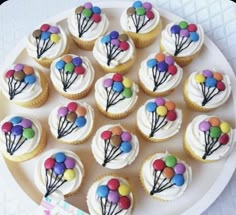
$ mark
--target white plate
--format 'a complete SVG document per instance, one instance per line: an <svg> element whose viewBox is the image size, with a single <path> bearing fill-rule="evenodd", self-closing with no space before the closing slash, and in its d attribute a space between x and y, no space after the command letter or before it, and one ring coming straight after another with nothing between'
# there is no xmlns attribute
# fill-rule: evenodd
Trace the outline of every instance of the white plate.
<svg viewBox="0 0 236 215"><path fill-rule="evenodd" d="M136 193L136 202L134 214L140 215L145 213L150 215L155 214L158 210L158 214L178 214L182 213L191 214L199 214L207 208L220 194L227 184L235 169L236 157L236 150L234 149L229 157L218 162L210 164L205 164L199 163L186 156L182 147L182 136L189 121L199 114L187 109L183 100L182 91L182 83L169 97L178 104L176 105L184 110L184 118L181 130L178 135L166 142L158 144L149 143L140 136L140 153L135 162L129 167L119 170L113 171L105 169L96 163L92 155L90 147L91 137L84 145L73 146L60 144L51 136L47 122L47 118L50 111L55 105L68 103L68 100L57 94L51 85L50 88L50 96L46 104L39 108L31 110L19 107L11 104L1 95L0 99L3 103L0 114L1 118L6 115L12 113L23 113L25 112L41 121L48 131L48 144L46 150L56 147L56 148L69 149L78 153L84 163L86 174L83 185L77 194L67 199L68 202L86 211L87 211L86 200L86 194L90 185L98 176L109 173L117 173L125 176L127 175L134 186ZM140 184L138 175L142 163L147 155L155 151L162 152L167 150L178 156L192 166L193 172L193 181L182 197L174 201L166 203L156 201L146 194ZM37 209L37 205L43 197L34 184L32 172L39 156L28 161L18 164L5 160L6 166L15 180L22 189L21 193L22 202L26 202L28 208L32 211ZM216 46L206 37L203 49L199 57L190 65L184 68L184 75L183 80L187 77L190 72L200 70L207 68L215 68L219 71L226 73L230 76L232 83L235 83L236 79L234 74L228 62ZM96 3L103 8L111 8L109 9L104 9L110 21L109 30L121 30L119 23L119 18L122 11L131 4L123 1L121 6L118 2L104 2ZM35 66L41 67L28 57L26 52L24 42L20 41L17 47L10 53L8 58L5 62L4 68L8 68L14 63L20 62ZM229 100L223 107L211 112L230 122L235 128L235 115L233 115L236 104L236 86L232 85L233 92ZM160 36L157 41L149 47L141 50L137 50L138 55L137 62L127 76L134 80L137 80L137 73L140 63L149 53L158 52L158 47ZM97 128L105 124L118 122L107 119L99 113L95 107L93 96L95 91L93 89L88 96L82 100L89 103L95 108L96 120L95 124ZM73 45L70 52L75 54L88 56L94 66L96 73L96 79L100 77L104 74L98 66L91 53L92 52L82 51ZM135 124L136 111L125 119L119 121L133 132L137 132ZM66 23L65 19L69 12L66 12L47 21L48 22L57 22L66 28ZM171 20L178 21L182 19L164 10L159 10L161 15L169 18L164 20L164 25ZM140 90L138 108L149 98ZM49 71L44 69L45 73L49 75Z"/></svg>

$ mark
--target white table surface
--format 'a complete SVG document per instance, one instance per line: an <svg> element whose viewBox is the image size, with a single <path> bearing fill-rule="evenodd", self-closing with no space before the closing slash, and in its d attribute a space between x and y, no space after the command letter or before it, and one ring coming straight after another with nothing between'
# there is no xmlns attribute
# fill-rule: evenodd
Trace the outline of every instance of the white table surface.
<svg viewBox="0 0 236 215"><path fill-rule="evenodd" d="M192 22L202 24L203 27L206 33L225 55L235 72L236 70L236 4L227 0L158 0L156 2L157 6L170 11ZM47 19L59 13L77 6L82 3L78 0L11 0L0 6L0 64L2 64L6 55L12 50L22 37L29 33L35 26L39 25ZM27 210L27 205L21 202L21 196L16 195L17 188L11 184L15 184L14 180L5 170L4 164L0 161L0 215L31 215L33 214ZM206 215L231 215L236 214L236 171L232 177L229 183L222 193L217 199L203 214ZM0 105L0 112L1 110L1 103Z"/></svg>

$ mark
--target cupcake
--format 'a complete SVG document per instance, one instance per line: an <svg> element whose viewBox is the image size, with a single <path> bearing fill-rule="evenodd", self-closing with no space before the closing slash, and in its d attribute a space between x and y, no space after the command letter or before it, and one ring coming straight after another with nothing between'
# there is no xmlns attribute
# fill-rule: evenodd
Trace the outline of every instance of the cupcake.
<svg viewBox="0 0 236 215"><path fill-rule="evenodd" d="M148 46L153 43L159 34L161 30L162 25L161 24L160 16L158 12L153 6L151 3L147 2L143 3L140 1L135 1L132 6L125 10L122 14L120 19L120 23L122 28L126 34L130 36L133 40L136 47L139 48L143 48Z"/></svg>
<svg viewBox="0 0 236 215"><path fill-rule="evenodd" d="M130 69L133 65L135 61L136 55L135 47L133 42L131 38L126 34L120 34L116 31L113 31L108 34L104 36L98 38L95 43L93 50L93 55L96 60L97 60L98 64L102 67L105 72L110 72L125 73L130 70Z"/></svg>
<svg viewBox="0 0 236 215"><path fill-rule="evenodd" d="M146 158L143 164L140 172L140 176L141 182L146 192L154 198L160 200L165 201L169 201L174 200L178 198L183 195L185 191L191 182L192 176L192 172L191 167L186 164L186 163L175 156L170 154L167 152L165 153L157 153L153 154Z"/></svg>
<svg viewBox="0 0 236 215"><path fill-rule="evenodd" d="M55 89L63 96L69 99L78 99L86 96L89 92L92 86L94 78L94 71L93 67L87 57L77 56L72 54L68 54L54 60L51 65L51 71L50 76Z"/></svg>
<svg viewBox="0 0 236 215"><path fill-rule="evenodd" d="M68 24L68 28L71 35L74 41L79 47L80 48L86 50L92 50L95 42L97 38L105 34L108 28L109 22L104 12L102 11L100 7L95 6L94 7L92 3L88 2L81 6L77 7L73 12L71 12L67 20Z"/></svg>
<svg viewBox="0 0 236 215"><path fill-rule="evenodd" d="M197 111L203 111L201 112L211 111L223 105L228 99L231 93L231 85L229 77L225 74L209 70L204 70L201 72L197 72L191 73L187 80L185 81L184 88L184 98L188 106Z"/></svg>
<svg viewBox="0 0 236 215"><path fill-rule="evenodd" d="M37 187L39 191L43 193L44 197L51 196L58 199L63 199L76 193L81 185L84 175L84 168L79 156L71 151L64 150L58 149L52 149L43 154L37 162L34 174L34 180Z"/></svg>
<svg viewBox="0 0 236 215"><path fill-rule="evenodd" d="M95 86L95 98L98 109L106 116L112 119L120 119L126 117L134 108L138 98L137 94L139 90L137 85L129 79L121 74L115 73L109 73L104 76L96 81Z"/></svg>
<svg viewBox="0 0 236 215"><path fill-rule="evenodd" d="M182 21L178 23L172 23L168 24L161 34L161 38L160 45L161 51L166 51L166 52L174 57L178 65L182 66L182 67L187 65L192 62L193 59L197 56L201 49L203 45L204 41L204 32L201 26L195 24L189 23L185 21Z"/></svg>
<svg viewBox="0 0 236 215"><path fill-rule="evenodd" d="M219 117L213 116L203 115L199 115L192 120L187 127L185 134L184 143L184 148L191 156L197 160L204 162L211 162L219 160L227 156L231 151L235 143L235 129L232 129L229 123L218 118Z"/></svg>
<svg viewBox="0 0 236 215"><path fill-rule="evenodd" d="M1 86L3 95L8 99L18 105L25 107L33 108L34 107L38 107L44 104L47 100L49 92L48 83L47 79L44 74L44 73L40 71L36 68L23 64L14 64L8 71L4 72L1 78Z"/></svg>
<svg viewBox="0 0 236 215"><path fill-rule="evenodd" d="M27 38L27 42L26 47L28 55L38 62L40 64L45 67L50 67L51 62L55 59L61 56L67 52L69 48L68 43L67 36L65 32L61 27L62 26L58 26L51 24L43 24L40 28L33 31Z"/></svg>
<svg viewBox="0 0 236 215"><path fill-rule="evenodd" d="M85 142L90 135L93 129L94 119L94 112L91 106L84 102L71 102L64 106L57 106L51 111L49 116L48 121L52 135L60 141L64 143L71 144L77 144Z"/></svg>
<svg viewBox="0 0 236 215"><path fill-rule="evenodd" d="M16 162L20 162L31 159L41 152L44 148L46 144L46 132L38 121L29 117L13 115L9 115L2 120L0 124L1 129L0 132L0 148L3 155L9 160Z"/></svg>
<svg viewBox="0 0 236 215"><path fill-rule="evenodd" d="M138 109L137 114L137 125L138 129L143 136L148 140L154 142L158 142L166 140L170 138L179 132L182 122L182 111L176 107L174 102L162 97L156 97L158 98L148 100L145 104Z"/></svg>
<svg viewBox="0 0 236 215"><path fill-rule="evenodd" d="M148 95L156 97L157 96L164 96L169 94L178 86L181 81L183 73L183 72L182 68L178 66L175 62L173 57L168 55L166 55L163 53L160 53L156 54L152 54L145 59L141 64L141 66L139 70L139 83L142 88Z"/></svg>
<svg viewBox="0 0 236 215"><path fill-rule="evenodd" d="M110 214L130 215L134 206L134 195L130 187L129 182L125 178L117 176L109 175L110 176L105 176L98 179L93 183L88 192L87 197L87 205L89 210L89 214L93 215Z"/></svg>
<svg viewBox="0 0 236 215"><path fill-rule="evenodd" d="M92 152L97 162L101 165L110 169L120 169L130 164L134 161L138 154L139 150L139 142L136 136L125 129L119 124L113 125L105 125L98 129L92 141L91 148L92 146Z"/></svg>

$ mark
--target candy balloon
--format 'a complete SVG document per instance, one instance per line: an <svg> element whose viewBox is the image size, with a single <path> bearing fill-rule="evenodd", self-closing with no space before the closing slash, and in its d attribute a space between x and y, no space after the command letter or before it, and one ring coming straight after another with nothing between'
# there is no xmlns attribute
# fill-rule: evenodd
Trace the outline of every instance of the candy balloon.
<svg viewBox="0 0 236 215"><path fill-rule="evenodd" d="M14 125L10 122L5 122L2 126L1 128L4 133L6 133L10 132L13 126Z"/></svg>
<svg viewBox="0 0 236 215"><path fill-rule="evenodd" d="M77 57L73 58L72 62L74 66L80 66L82 63L82 59L80 57Z"/></svg>
<svg viewBox="0 0 236 215"><path fill-rule="evenodd" d="M67 115L68 111L67 107L60 107L58 110L58 115L59 117L63 117Z"/></svg>
<svg viewBox="0 0 236 215"><path fill-rule="evenodd" d="M85 8L82 12L83 16L88 18L92 16L92 11L91 10L86 8L86 10Z"/></svg>
<svg viewBox="0 0 236 215"><path fill-rule="evenodd" d="M78 106L78 108L76 110L77 115L80 116L85 116L87 112L86 108L82 106Z"/></svg>
<svg viewBox="0 0 236 215"><path fill-rule="evenodd" d="M141 16L145 14L146 12L145 8L141 7L137 7L139 8L136 8L136 14L139 16Z"/></svg>
<svg viewBox="0 0 236 215"><path fill-rule="evenodd" d="M45 170L46 169L52 169L53 168L55 164L55 160L54 159L50 157L51 158L47 158L44 163Z"/></svg>
<svg viewBox="0 0 236 215"><path fill-rule="evenodd" d="M71 157L69 157L67 156L64 162L66 168L69 169L73 169L75 167L76 163L75 159Z"/></svg>
<svg viewBox="0 0 236 215"><path fill-rule="evenodd" d="M22 71L24 67L24 65L22 64L17 64L14 66L14 70L17 72L18 71Z"/></svg>
<svg viewBox="0 0 236 215"><path fill-rule="evenodd" d="M181 29L180 32L180 36L183 37L189 37L190 34L188 30L186 29Z"/></svg>
<svg viewBox="0 0 236 215"><path fill-rule="evenodd" d="M195 81L200 84L205 82L205 77L201 74L197 74L195 77Z"/></svg>
<svg viewBox="0 0 236 215"><path fill-rule="evenodd" d="M40 38L42 32L38 29L34 31L33 30L32 36L37 39Z"/></svg>
<svg viewBox="0 0 236 215"><path fill-rule="evenodd" d="M117 190L120 185L120 183L118 179L114 178L113 178L109 180L107 184L108 188L111 190Z"/></svg>
<svg viewBox="0 0 236 215"><path fill-rule="evenodd" d="M135 1L132 6L135 8L143 7L142 6L142 2L140 1Z"/></svg>
<svg viewBox="0 0 236 215"><path fill-rule="evenodd" d="M163 160L162 159L158 159L154 161L153 164L153 168L157 171L161 171L165 168L165 164Z"/></svg>
<svg viewBox="0 0 236 215"><path fill-rule="evenodd" d="M184 184L185 180L183 176L184 175L178 174L177 174L173 176L172 181L176 186L182 186Z"/></svg>
<svg viewBox="0 0 236 215"><path fill-rule="evenodd" d="M23 118L19 116L16 116L12 118L11 117L10 122L14 125L20 123L23 119Z"/></svg>
<svg viewBox="0 0 236 215"><path fill-rule="evenodd" d="M156 59L149 59L147 62L147 66L148 68L152 68L158 65L156 64L158 63Z"/></svg>
<svg viewBox="0 0 236 215"><path fill-rule="evenodd" d="M175 110L175 108L176 106L174 102L170 101L166 101L165 106L167 109L168 110Z"/></svg>
<svg viewBox="0 0 236 215"><path fill-rule="evenodd" d="M190 40L192 40L193 42L197 42L199 39L199 35L195 32L190 32L190 38L189 36Z"/></svg>
<svg viewBox="0 0 236 215"><path fill-rule="evenodd" d="M187 29L188 29L189 32L196 32L197 30L197 26L194 24L189 24Z"/></svg>
<svg viewBox="0 0 236 215"><path fill-rule="evenodd" d="M92 15L92 19L95 23L99 23L101 20L101 16L98 14L94 14Z"/></svg>
<svg viewBox="0 0 236 215"><path fill-rule="evenodd" d="M127 34L120 34L118 38L118 39L121 43L123 40L123 42L128 40L129 38Z"/></svg>
<svg viewBox="0 0 236 215"><path fill-rule="evenodd" d="M41 37L42 40L46 40L50 38L51 34L50 32L42 32Z"/></svg>
<svg viewBox="0 0 236 215"><path fill-rule="evenodd" d="M65 71L70 73L74 71L74 67L73 63L66 63L65 67Z"/></svg>
<svg viewBox="0 0 236 215"><path fill-rule="evenodd" d="M5 75L6 78L10 78L14 75L15 71L13 70L9 70Z"/></svg>
<svg viewBox="0 0 236 215"><path fill-rule="evenodd" d="M31 128L25 128L23 131L23 137L27 139L32 139L35 135L35 131Z"/></svg>
<svg viewBox="0 0 236 215"><path fill-rule="evenodd" d="M132 135L128 132L122 132L121 137L122 141L131 141L132 137Z"/></svg>
<svg viewBox="0 0 236 215"><path fill-rule="evenodd" d="M165 102L164 98L160 97L158 97L155 99L155 103L159 106L163 106L165 103Z"/></svg>
<svg viewBox="0 0 236 215"><path fill-rule="evenodd" d="M147 10L149 11L146 11L146 15L149 20L154 19L155 15L154 14L151 10Z"/></svg>
<svg viewBox="0 0 236 215"><path fill-rule="evenodd" d="M15 72L13 76L15 80L20 81L21 82L25 77L25 73L22 71L17 71L19 72Z"/></svg>
<svg viewBox="0 0 236 215"><path fill-rule="evenodd" d="M23 131L23 127L20 125L16 125L12 127L11 131L14 136L17 136L22 135Z"/></svg>
<svg viewBox="0 0 236 215"><path fill-rule="evenodd" d="M217 81L212 77L208 77L205 82L206 86L209 87L215 87L217 83Z"/></svg>
<svg viewBox="0 0 236 215"><path fill-rule="evenodd" d="M121 151L125 153L129 153L132 149L132 145L128 142L122 142L120 148Z"/></svg>
<svg viewBox="0 0 236 215"><path fill-rule="evenodd" d="M164 106L158 106L156 110L157 114L163 117L166 116L166 115L168 111L166 107Z"/></svg>
<svg viewBox="0 0 236 215"><path fill-rule="evenodd" d="M157 104L154 102L148 102L146 105L146 110L149 112L155 112L157 107Z"/></svg>
<svg viewBox="0 0 236 215"><path fill-rule="evenodd" d="M110 138L112 146L116 147L120 147L119 146L121 142L121 137L118 135L112 135L111 140Z"/></svg>
<svg viewBox="0 0 236 215"><path fill-rule="evenodd" d="M65 64L66 63L62 60L60 60L56 62L56 65L55 65L58 70L60 70L64 68Z"/></svg>
<svg viewBox="0 0 236 215"><path fill-rule="evenodd" d="M130 192L130 187L126 184L121 184L118 189L119 194L122 196L127 196Z"/></svg>
<svg viewBox="0 0 236 215"><path fill-rule="evenodd" d="M68 181L69 181L73 180L76 176L75 171L72 169L66 169L63 175L64 179Z"/></svg>
<svg viewBox="0 0 236 215"><path fill-rule="evenodd" d="M76 66L74 70L77 75L83 75L85 72L85 68L82 66Z"/></svg>
<svg viewBox="0 0 236 215"><path fill-rule="evenodd" d="M222 81L223 79L223 75L221 73L217 72L213 73L213 78L214 78L218 81Z"/></svg>
<svg viewBox="0 0 236 215"><path fill-rule="evenodd" d="M230 123L224 122L223 121L220 125L220 128L222 132L222 133L226 134L224 133L229 133L229 132L231 128L232 127L228 124Z"/></svg>
<svg viewBox="0 0 236 215"><path fill-rule="evenodd" d="M108 131L103 131L101 134L101 138L104 140L110 139L112 134L112 132L107 130Z"/></svg>
<svg viewBox="0 0 236 215"><path fill-rule="evenodd" d="M163 174L165 178L170 179L175 175L175 174L173 169L169 167L165 167L162 174Z"/></svg>
<svg viewBox="0 0 236 215"><path fill-rule="evenodd" d="M158 69L161 73L162 72L168 71L168 65L169 64L165 63L165 61L161 62L158 64Z"/></svg>
<svg viewBox="0 0 236 215"><path fill-rule="evenodd" d="M60 40L60 36L57 34L51 34L50 36L50 40L54 43L58 43Z"/></svg>
<svg viewBox="0 0 236 215"><path fill-rule="evenodd" d="M101 40L102 43L105 44L109 43L111 40L110 36L108 35L104 36L103 36Z"/></svg>
<svg viewBox="0 0 236 215"><path fill-rule="evenodd" d="M49 30L48 31L53 34L57 34L60 33L60 29L56 26L50 26Z"/></svg>
<svg viewBox="0 0 236 215"><path fill-rule="evenodd" d="M188 23L185 21L181 21L179 24L180 28L182 29L186 29L188 27Z"/></svg>
<svg viewBox="0 0 236 215"><path fill-rule="evenodd" d="M66 116L66 120L69 122L74 123L77 117L77 114L74 112L69 112Z"/></svg>
<svg viewBox="0 0 236 215"><path fill-rule="evenodd" d="M122 130L119 126L115 126L111 128L111 131L113 135L121 135L122 134Z"/></svg>
<svg viewBox="0 0 236 215"><path fill-rule="evenodd" d="M176 157L171 155L168 155L165 159L165 163L167 167L174 167L176 165L177 161Z"/></svg>
<svg viewBox="0 0 236 215"><path fill-rule="evenodd" d="M33 67L25 65L23 69L23 71L26 75L30 75L34 73L34 71Z"/></svg>
<svg viewBox="0 0 236 215"><path fill-rule="evenodd" d="M132 81L129 79L125 77L123 78L123 82L122 82L125 88L131 88L132 86Z"/></svg>
<svg viewBox="0 0 236 215"><path fill-rule="evenodd" d="M145 2L141 5L148 11L152 9L152 4L148 2Z"/></svg>
<svg viewBox="0 0 236 215"><path fill-rule="evenodd" d="M174 110L170 110L170 112L169 110L166 116L167 120L170 121L175 121L177 118L177 114Z"/></svg>
<svg viewBox="0 0 236 215"><path fill-rule="evenodd" d="M119 203L119 207L126 210L129 208L130 208L131 203L129 198L127 196L124 196L120 197Z"/></svg>
<svg viewBox="0 0 236 215"><path fill-rule="evenodd" d="M32 84L36 82L36 77L33 75L27 75L26 77L25 75L24 82L27 84Z"/></svg>
<svg viewBox="0 0 236 215"><path fill-rule="evenodd" d="M174 58L171 56L166 56L165 58L165 62L169 65L173 65L174 63Z"/></svg>
<svg viewBox="0 0 236 215"><path fill-rule="evenodd" d="M112 89L116 92L119 93L122 91L123 91L123 84L120 82L114 82L113 85Z"/></svg>
<svg viewBox="0 0 236 215"><path fill-rule="evenodd" d="M92 3L88 2L87 1L84 5L84 8L91 9L93 7Z"/></svg>
<svg viewBox="0 0 236 215"><path fill-rule="evenodd" d="M110 32L110 38L113 39L117 39L119 37L119 33L117 31L114 31Z"/></svg>
<svg viewBox="0 0 236 215"><path fill-rule="evenodd" d="M123 92L122 91L122 95L126 98L131 98L133 94L132 90L129 88L125 88Z"/></svg>
<svg viewBox="0 0 236 215"><path fill-rule="evenodd" d="M62 60L67 64L67 63L71 63L73 59L71 55L67 55L63 56Z"/></svg>
<svg viewBox="0 0 236 215"><path fill-rule="evenodd" d="M108 196L109 192L109 188L105 185L101 185L97 188L96 193L100 198L106 198Z"/></svg>
<svg viewBox="0 0 236 215"><path fill-rule="evenodd" d="M174 170L176 174L185 174L183 173L187 170L186 169L185 165L181 163L177 163L174 167Z"/></svg>
<svg viewBox="0 0 236 215"><path fill-rule="evenodd" d="M107 198L109 202L113 203L114 204L118 203L119 201L119 195L117 191L110 191Z"/></svg>
<svg viewBox="0 0 236 215"><path fill-rule="evenodd" d="M111 87L113 83L113 80L109 78L107 80L106 78L103 82L103 86L106 88Z"/></svg>
<svg viewBox="0 0 236 215"><path fill-rule="evenodd" d="M83 116L79 116L81 117L77 117L75 121L75 125L80 128L84 126L85 126L85 125L87 122L86 118Z"/></svg>
<svg viewBox="0 0 236 215"><path fill-rule="evenodd" d="M172 34L179 34L180 30L181 30L180 26L176 25L173 25L170 30Z"/></svg>
<svg viewBox="0 0 236 215"><path fill-rule="evenodd" d="M56 175L60 175L64 173L65 169L65 165L62 163L55 163L54 168L53 166L53 171Z"/></svg>
<svg viewBox="0 0 236 215"><path fill-rule="evenodd" d="M40 30L44 32L48 31L50 27L50 25L48 24L43 24L42 26L41 24Z"/></svg>
<svg viewBox="0 0 236 215"><path fill-rule="evenodd" d="M221 122L219 118L215 117L210 117L212 118L208 118L210 119L208 120L212 127L213 126L220 126L220 124Z"/></svg>
<svg viewBox="0 0 236 215"><path fill-rule="evenodd" d="M111 42L111 44L117 47L119 47L120 43L118 39L112 39Z"/></svg>
<svg viewBox="0 0 236 215"><path fill-rule="evenodd" d="M65 153L61 152L57 152L59 153L56 153L54 157L56 161L56 162L61 163L65 161L66 157Z"/></svg>
<svg viewBox="0 0 236 215"><path fill-rule="evenodd" d="M131 15L135 14L135 8L131 7L129 7L126 12L128 16L133 16Z"/></svg>
<svg viewBox="0 0 236 215"><path fill-rule="evenodd" d="M221 133L221 129L218 127L211 127L210 130L210 135L212 138L216 138L220 137Z"/></svg>
<svg viewBox="0 0 236 215"><path fill-rule="evenodd" d="M202 73L205 77L212 77L213 75L212 71L208 70L203 70Z"/></svg>
<svg viewBox="0 0 236 215"><path fill-rule="evenodd" d="M92 12L95 14L101 14L101 9L99 7L95 6L93 7L92 8Z"/></svg>
<svg viewBox="0 0 236 215"><path fill-rule="evenodd" d="M76 110L78 106L79 105L75 102L70 102L67 106L68 110L72 112L76 111Z"/></svg>
<svg viewBox="0 0 236 215"><path fill-rule="evenodd" d="M211 124L207 121L202 121L199 125L199 129L204 132L209 131L211 127Z"/></svg>
<svg viewBox="0 0 236 215"><path fill-rule="evenodd" d="M123 76L121 74L117 73L115 73L112 78L115 82L122 82L123 80Z"/></svg>
<svg viewBox="0 0 236 215"><path fill-rule="evenodd" d="M229 141L229 135L228 134L224 134L220 137L219 142L222 146L223 145L227 144Z"/></svg>
<svg viewBox="0 0 236 215"><path fill-rule="evenodd" d="M226 87L225 86L225 85L222 81L218 81L216 85L217 89L220 91L224 91Z"/></svg>

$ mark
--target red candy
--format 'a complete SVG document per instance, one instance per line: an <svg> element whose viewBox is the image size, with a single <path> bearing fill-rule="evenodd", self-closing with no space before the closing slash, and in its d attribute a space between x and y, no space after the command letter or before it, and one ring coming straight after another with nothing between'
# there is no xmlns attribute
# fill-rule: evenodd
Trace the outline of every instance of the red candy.
<svg viewBox="0 0 236 215"><path fill-rule="evenodd" d="M130 199L126 196L122 196L121 198L120 196L119 203L120 208L124 209L128 209L129 208L131 204Z"/></svg>
<svg viewBox="0 0 236 215"><path fill-rule="evenodd" d="M197 30L197 26L194 24L189 24L187 29L188 29L189 32L196 32Z"/></svg>
<svg viewBox="0 0 236 215"><path fill-rule="evenodd" d="M107 130L108 131L103 131L101 134L101 138L104 140L110 139L112 134L112 132Z"/></svg>
<svg viewBox="0 0 236 215"><path fill-rule="evenodd" d="M112 79L116 82L122 82L123 80L123 76L121 74L115 73L117 74L114 74Z"/></svg>
<svg viewBox="0 0 236 215"><path fill-rule="evenodd" d="M70 102L67 106L68 110L72 112L75 112L78 106L77 103L73 102Z"/></svg>
<svg viewBox="0 0 236 215"><path fill-rule="evenodd" d="M45 169L52 169L53 168L55 164L55 160L53 158L49 158L45 160L44 165Z"/></svg>
<svg viewBox="0 0 236 215"><path fill-rule="evenodd" d="M129 48L129 44L125 41L121 41L119 45L120 49L124 51L128 50Z"/></svg>
<svg viewBox="0 0 236 215"><path fill-rule="evenodd" d="M111 179L110 179L107 184L108 188L111 190L117 190L119 188L120 184L119 180L117 179L113 179L115 178Z"/></svg>
<svg viewBox="0 0 236 215"><path fill-rule="evenodd" d="M4 133L6 133L10 131L11 131L11 130L13 126L11 122L5 122L2 126L1 128Z"/></svg>
<svg viewBox="0 0 236 215"><path fill-rule="evenodd" d="M146 15L148 19L153 19L154 17L154 13L150 10L148 11L146 11Z"/></svg>
<svg viewBox="0 0 236 215"><path fill-rule="evenodd" d="M167 120L170 121L175 121L177 117L177 115L175 111L173 109L172 111L168 111L167 116Z"/></svg>
<svg viewBox="0 0 236 215"><path fill-rule="evenodd" d="M225 84L221 81L217 82L217 85L216 86L219 91L224 91L225 89Z"/></svg>
<svg viewBox="0 0 236 215"><path fill-rule="evenodd" d="M74 70L76 74L81 75L85 73L85 68L82 66L77 66L77 68L76 66Z"/></svg>
<svg viewBox="0 0 236 215"><path fill-rule="evenodd" d="M153 167L156 171L160 171L164 169L165 168L165 164L163 160L159 159L155 160L153 163Z"/></svg>
<svg viewBox="0 0 236 215"><path fill-rule="evenodd" d="M5 74L6 78L9 78L13 76L15 71L14 70L10 70Z"/></svg>
<svg viewBox="0 0 236 215"><path fill-rule="evenodd" d="M175 65L169 65L168 69L168 73L172 75L175 75L177 73L177 69Z"/></svg>
<svg viewBox="0 0 236 215"><path fill-rule="evenodd" d="M44 32L48 31L50 27L50 25L48 24L43 24L40 28L41 31Z"/></svg>
<svg viewBox="0 0 236 215"><path fill-rule="evenodd" d="M220 137L219 142L222 146L223 145L227 144L229 140L229 138L228 134L224 134Z"/></svg>
<svg viewBox="0 0 236 215"><path fill-rule="evenodd" d="M99 23L101 20L101 16L98 14L94 14L92 15L92 19L95 23Z"/></svg>

